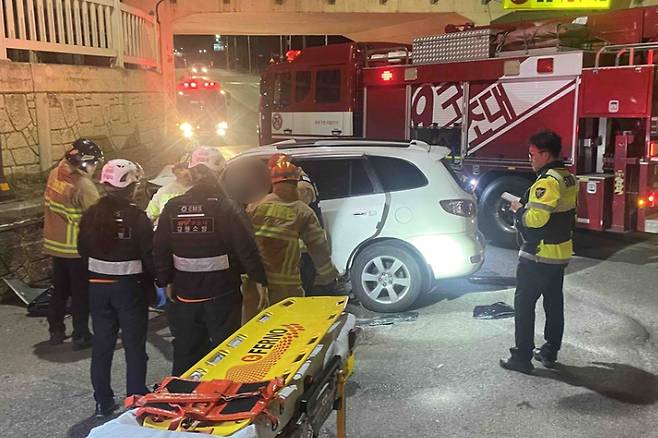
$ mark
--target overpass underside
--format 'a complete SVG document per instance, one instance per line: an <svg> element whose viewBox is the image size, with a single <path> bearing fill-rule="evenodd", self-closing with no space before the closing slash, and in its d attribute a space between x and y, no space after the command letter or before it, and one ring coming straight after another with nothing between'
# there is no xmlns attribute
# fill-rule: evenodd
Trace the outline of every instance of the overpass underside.
<svg viewBox="0 0 658 438"><path fill-rule="evenodd" d="M337 13L305 12L301 13L289 12L283 13L261 12L206 12L204 13L191 13L183 17L177 17L173 23L173 34L185 34L260 35L341 35L356 41L383 41L410 42L416 37L426 35L443 33L446 24L462 24L471 20L457 13L369 13L365 12Z"/></svg>

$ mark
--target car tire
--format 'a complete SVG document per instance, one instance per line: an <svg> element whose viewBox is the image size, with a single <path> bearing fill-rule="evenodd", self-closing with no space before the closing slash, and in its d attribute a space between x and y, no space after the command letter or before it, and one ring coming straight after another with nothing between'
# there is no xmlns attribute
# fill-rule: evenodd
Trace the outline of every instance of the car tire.
<svg viewBox="0 0 658 438"><path fill-rule="evenodd" d="M505 176L496 179L489 184L484 190L479 198L479 214L478 220L480 225L480 229L487 239L496 245L508 248L512 248L517 246L517 240L516 231L513 225L513 214L509 209L509 202L501 198L502 193L508 192L520 198L531 184L529 180L520 177L512 176Z"/></svg>
<svg viewBox="0 0 658 438"><path fill-rule="evenodd" d="M422 291L423 280L421 268L418 261L411 251L398 244L386 243L379 243L368 247L359 253L355 258L350 271L350 278L354 295L367 309L385 313L398 312L408 309L417 299Z"/></svg>

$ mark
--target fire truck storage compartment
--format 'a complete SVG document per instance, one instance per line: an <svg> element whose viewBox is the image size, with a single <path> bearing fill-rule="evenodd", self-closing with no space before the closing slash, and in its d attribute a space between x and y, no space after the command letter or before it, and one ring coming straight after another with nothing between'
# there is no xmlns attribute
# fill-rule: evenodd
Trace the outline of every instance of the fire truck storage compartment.
<svg viewBox="0 0 658 438"><path fill-rule="evenodd" d="M651 100L654 74L654 66L633 66L631 67L610 67L583 70L581 92L582 99L581 104L581 117L641 118L650 116L652 104Z"/></svg>
<svg viewBox="0 0 658 438"><path fill-rule="evenodd" d="M602 231L610 227L612 215L612 203L613 183L614 175L610 174L591 174L587 175L578 175L579 187L577 210L577 223L578 227L597 231Z"/></svg>
<svg viewBox="0 0 658 438"><path fill-rule="evenodd" d="M406 89L405 85L388 85L390 86L368 87L366 91L366 123L365 136L368 138L402 140L406 138L406 126L405 121L407 120Z"/></svg>

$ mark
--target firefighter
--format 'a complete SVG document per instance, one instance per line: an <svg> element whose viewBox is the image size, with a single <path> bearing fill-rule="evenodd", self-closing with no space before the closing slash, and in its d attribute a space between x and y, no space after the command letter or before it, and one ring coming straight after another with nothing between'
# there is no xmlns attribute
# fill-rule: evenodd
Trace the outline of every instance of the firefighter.
<svg viewBox="0 0 658 438"><path fill-rule="evenodd" d="M306 246L308 252L316 267L317 273L316 283L328 289L336 285L337 271L330 258L330 248L325 235L313 210L299 199L299 193L297 187L301 174L301 169L290 162L287 156L278 154L269 161L273 191L258 202L247 207L267 273L268 285L268 296L257 295L250 278L244 288L243 324L264 308L292 296L303 296L304 292L301 281L299 265L301 256L300 239Z"/></svg>
<svg viewBox="0 0 658 438"><path fill-rule="evenodd" d="M187 159L173 165L172 172L175 176L174 180L163 186L158 189L149 202L147 206L146 213L150 220L156 225L159 217L167 202L171 199L185 193L191 186L191 179Z"/></svg>
<svg viewBox="0 0 658 438"><path fill-rule="evenodd" d="M183 195L169 201L163 210L154 241L154 254L158 286L169 289L172 301L167 312L172 333L174 350L173 375L180 375L240 327L240 315L242 300L240 292L240 275L244 269L257 283L257 287L264 295L267 283L265 272L248 219L240 206L225 195L219 184L219 175L224 163L221 155L215 148L201 147L193 152L189 166L194 186Z"/></svg>
<svg viewBox="0 0 658 438"><path fill-rule="evenodd" d="M319 198L317 188L308 175L302 169L298 186L299 199L311 208L315 213L321 227L323 227L323 220L319 204ZM315 281L316 273L313 261L304 245L302 245L300 263L300 275L302 282L302 286L307 296L314 294L313 288Z"/></svg>
<svg viewBox="0 0 658 438"><path fill-rule="evenodd" d="M53 257L53 281L54 291L48 308L48 319L50 336L49 343L55 345L63 343L66 338L64 320L67 300L71 296L73 328L73 349L78 350L90 347L92 336L88 326L89 312L87 270L78 252L77 241L80 219L84 211L98 200L99 194L91 178L94 173L98 163L103 161L103 153L99 146L89 139L82 138L75 141L59 163L49 174L44 195L44 253Z"/></svg>
<svg viewBox="0 0 658 438"><path fill-rule="evenodd" d="M111 366L119 329L120 330L127 368L127 395L145 395L148 391L145 384L147 363L146 344L148 313L148 295L153 292L154 273L152 252L153 232L151 223L145 213L131 202L134 198L139 180L144 175L140 165L127 160L115 159L105 164L100 178L107 194L85 212L81 220L78 244L80 255L88 260L90 311L95 336L92 348L91 378L96 404L95 417L107 417L117 408L111 386Z"/></svg>
<svg viewBox="0 0 658 438"><path fill-rule="evenodd" d="M513 202L511 207L515 214L515 224L523 241L519 254L519 262L517 268L517 288L515 294L515 346L510 349L511 355L508 359L499 361L503 368L528 373L534 369L531 361L533 357L547 367L554 367L561 345L564 326L563 293L564 272L573 252L572 236L575 225L575 212L578 188L575 177L565 167L564 163L560 160L561 138L553 131L544 131L530 137L529 158L533 169L539 176L520 201ZM534 349L535 305L542 295L546 319L544 334L545 343L540 349Z"/></svg>

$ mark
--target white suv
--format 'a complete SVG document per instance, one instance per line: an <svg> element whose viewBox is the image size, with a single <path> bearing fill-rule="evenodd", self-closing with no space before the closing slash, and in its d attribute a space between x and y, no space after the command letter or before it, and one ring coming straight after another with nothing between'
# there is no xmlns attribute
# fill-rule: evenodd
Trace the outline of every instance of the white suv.
<svg viewBox="0 0 658 438"><path fill-rule="evenodd" d="M354 140L323 140L311 142L285 142L253 149L236 156L229 163L247 157L269 158L273 153L286 153L307 173L317 186L324 223L332 248L332 259L341 274L349 274L354 294L368 309L384 312L395 312L409 308L421 293L430 290L434 280L470 275L479 269L484 259L483 241L477 230L476 202L473 196L462 189L455 176L443 159L450 152L447 148L429 145L419 141L409 143Z"/></svg>

